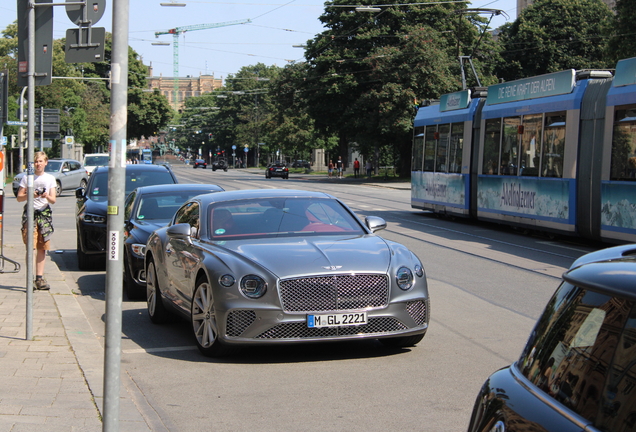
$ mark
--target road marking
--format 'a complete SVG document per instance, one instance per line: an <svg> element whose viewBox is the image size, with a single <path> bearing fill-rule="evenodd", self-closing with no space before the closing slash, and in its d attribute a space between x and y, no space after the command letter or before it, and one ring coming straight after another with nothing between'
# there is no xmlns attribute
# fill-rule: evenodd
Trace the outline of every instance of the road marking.
<svg viewBox="0 0 636 432"><path fill-rule="evenodd" d="M154 353L167 352L184 351L191 350L195 350L198 348L195 346L186 346L182 347L169 347L153 348L145 349L141 348L137 349L130 349L122 350L122 353L127 354L133 354Z"/></svg>

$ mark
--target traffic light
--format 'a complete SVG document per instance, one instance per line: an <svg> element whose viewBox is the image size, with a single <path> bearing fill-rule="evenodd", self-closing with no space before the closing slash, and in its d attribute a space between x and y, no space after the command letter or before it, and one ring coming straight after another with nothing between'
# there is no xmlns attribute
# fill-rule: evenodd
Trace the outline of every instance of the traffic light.
<svg viewBox="0 0 636 432"><path fill-rule="evenodd" d="M11 148L16 148L17 146L17 135L11 135Z"/></svg>
<svg viewBox="0 0 636 432"><path fill-rule="evenodd" d="M27 132L26 128L20 128L20 131L19 144L21 147L26 148L28 147L27 138L26 139Z"/></svg>

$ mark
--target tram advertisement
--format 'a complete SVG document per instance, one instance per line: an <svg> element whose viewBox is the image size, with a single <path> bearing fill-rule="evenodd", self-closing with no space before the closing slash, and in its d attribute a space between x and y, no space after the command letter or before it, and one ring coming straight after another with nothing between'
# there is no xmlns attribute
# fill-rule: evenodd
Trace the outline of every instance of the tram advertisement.
<svg viewBox="0 0 636 432"><path fill-rule="evenodd" d="M478 193L477 200L479 211L504 214L530 216L538 219L570 224L574 224L575 212L575 192L574 179L540 179L500 176L495 177L487 176L480 176L478 180Z"/></svg>
<svg viewBox="0 0 636 432"><path fill-rule="evenodd" d="M428 172L417 171L412 173L412 202L429 202L443 204L455 207L468 208L466 188L467 186L466 177L461 174L443 174Z"/></svg>
<svg viewBox="0 0 636 432"><path fill-rule="evenodd" d="M635 184L632 182L603 181L601 187L601 221L602 229L620 232L633 232L636 228L636 207L633 203L634 198Z"/></svg>

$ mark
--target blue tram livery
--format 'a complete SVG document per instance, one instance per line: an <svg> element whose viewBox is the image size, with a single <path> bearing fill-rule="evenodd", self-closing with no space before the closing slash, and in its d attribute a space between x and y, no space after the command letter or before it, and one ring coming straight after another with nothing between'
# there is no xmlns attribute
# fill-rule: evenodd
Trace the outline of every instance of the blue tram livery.
<svg viewBox="0 0 636 432"><path fill-rule="evenodd" d="M608 71L565 71L494 85L484 89L474 89L442 96L438 104L419 108L414 123L411 207L445 214L463 216L515 226L612 242L636 242L636 108L636 58L619 61L614 76Z"/></svg>

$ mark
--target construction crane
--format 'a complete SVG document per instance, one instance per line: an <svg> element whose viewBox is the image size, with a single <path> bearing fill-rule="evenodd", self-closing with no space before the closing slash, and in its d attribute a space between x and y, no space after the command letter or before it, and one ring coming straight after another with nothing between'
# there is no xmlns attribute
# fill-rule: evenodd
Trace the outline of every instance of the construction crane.
<svg viewBox="0 0 636 432"><path fill-rule="evenodd" d="M250 23L250 18L245 20L241 20L209 24L203 24L177 27L163 32L155 32L155 36L157 39L160 35L173 34L173 75L174 83L173 98L175 109L176 111L178 108L178 91L179 85L178 81L179 73L179 51L178 47L179 41L179 35L189 31L201 30L236 25Z"/></svg>

